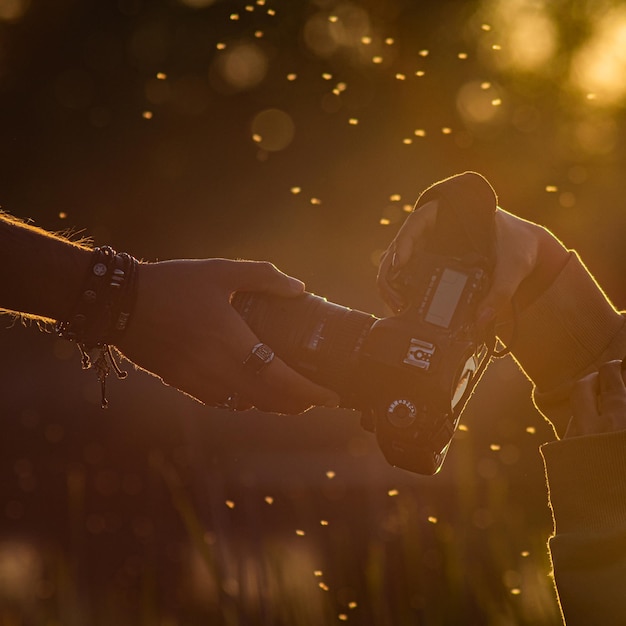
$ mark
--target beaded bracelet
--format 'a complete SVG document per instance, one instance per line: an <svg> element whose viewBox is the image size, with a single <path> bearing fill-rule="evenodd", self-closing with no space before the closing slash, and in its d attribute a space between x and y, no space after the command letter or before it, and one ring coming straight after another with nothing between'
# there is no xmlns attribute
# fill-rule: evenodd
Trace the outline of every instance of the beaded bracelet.
<svg viewBox="0 0 626 626"><path fill-rule="evenodd" d="M106 394L106 379L112 367L119 380L126 378L127 372L121 370L113 354L112 348L121 337L129 324L136 298L138 260L125 253L116 253L109 245L93 249L92 261L78 299L67 320L57 322L55 329L59 336L76 343L81 353L82 369L94 369L101 386L101 408L108 408Z"/></svg>

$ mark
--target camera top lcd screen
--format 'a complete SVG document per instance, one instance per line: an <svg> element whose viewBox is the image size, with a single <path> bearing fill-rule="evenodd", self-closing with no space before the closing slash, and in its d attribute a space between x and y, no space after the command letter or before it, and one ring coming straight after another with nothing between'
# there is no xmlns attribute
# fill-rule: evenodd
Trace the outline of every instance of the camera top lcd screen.
<svg viewBox="0 0 626 626"><path fill-rule="evenodd" d="M467 275L457 271L446 268L443 271L435 292L425 317L426 321L441 327L445 328L449 327L454 314L468 279Z"/></svg>

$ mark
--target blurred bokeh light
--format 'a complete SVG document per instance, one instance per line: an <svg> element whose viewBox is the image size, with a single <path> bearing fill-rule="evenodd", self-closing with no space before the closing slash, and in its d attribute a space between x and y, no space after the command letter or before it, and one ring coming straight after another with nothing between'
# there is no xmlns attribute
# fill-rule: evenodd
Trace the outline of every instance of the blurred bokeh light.
<svg viewBox="0 0 626 626"><path fill-rule="evenodd" d="M626 307L623 186L625 166L626 12L620 0L557 2L546 0L152 0L56 0L52 2L0 0L0 205L8 211L51 230L73 230L148 260L213 256L270 260L331 300L379 315L388 314L374 289L378 259L420 193L434 181L467 169L481 171L496 187L502 207L547 226L580 253L618 307ZM494 363L470 404L441 474L425 479L388 467L354 412L317 410L296 418L208 409L136 371L123 383L111 382L109 413L100 412L97 382L81 371L77 354L53 336L18 326L0 331L0 414L3 419L0 464L0 619L9 624L256 624L261 613L269 624L462 624L552 626L558 618L545 546L551 526L538 446L554 436L530 402L530 386L510 359Z"/></svg>

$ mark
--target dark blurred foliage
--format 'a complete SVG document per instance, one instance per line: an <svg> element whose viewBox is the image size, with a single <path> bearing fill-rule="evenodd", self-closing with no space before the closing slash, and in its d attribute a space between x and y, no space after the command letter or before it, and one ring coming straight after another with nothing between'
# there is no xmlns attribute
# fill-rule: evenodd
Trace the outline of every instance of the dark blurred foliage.
<svg viewBox="0 0 626 626"><path fill-rule="evenodd" d="M504 208L549 227L580 253L618 306L623 304L622 186L624 159L621 52L599 47L625 21L618 2L511 2L386 0L226 2L149 0L0 0L0 201L4 209L50 230L70 230L147 259L218 256L269 259L329 299L380 315L385 313L374 287L377 260L420 191L437 179L468 169L480 171L494 184ZM494 364L471 402L442 473L429 479L387 467L371 436L360 429L358 414L319 410L294 418L207 409L140 373L110 385L111 409L100 411L97 381L81 369L73 347L33 328L11 327L8 318L0 335L2 454L0 458L0 624L316 624L343 621L360 624L558 624L545 545L551 526L538 447L553 434L530 402L530 385L509 359Z"/></svg>

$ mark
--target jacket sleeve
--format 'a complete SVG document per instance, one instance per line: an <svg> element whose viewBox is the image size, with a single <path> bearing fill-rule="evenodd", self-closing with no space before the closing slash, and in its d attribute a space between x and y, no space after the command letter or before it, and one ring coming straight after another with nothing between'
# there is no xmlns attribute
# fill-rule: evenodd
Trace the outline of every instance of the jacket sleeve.
<svg viewBox="0 0 626 626"><path fill-rule="evenodd" d="M570 415L569 396L573 383L608 360L621 359L626 355L626 332L625 319L612 304L575 252L569 252L569 258L563 268L549 287L531 304L522 311L507 327L501 326L497 332L513 337L510 348L515 359L533 384L533 399L537 408L551 423L557 435L562 436L566 430Z"/></svg>

